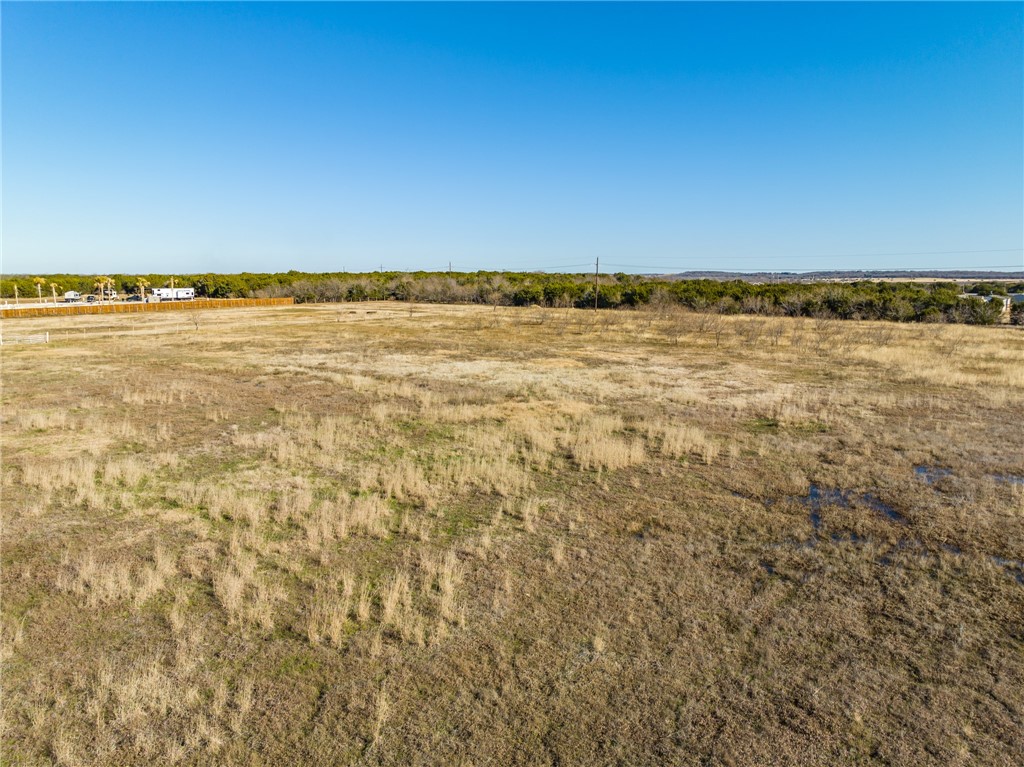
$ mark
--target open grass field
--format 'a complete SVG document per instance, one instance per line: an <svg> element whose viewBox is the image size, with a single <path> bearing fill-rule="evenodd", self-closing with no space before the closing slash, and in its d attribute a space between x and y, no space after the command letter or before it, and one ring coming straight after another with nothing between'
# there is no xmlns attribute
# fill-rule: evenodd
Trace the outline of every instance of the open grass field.
<svg viewBox="0 0 1024 767"><path fill-rule="evenodd" d="M823 765L1020 765L1024 757L1024 337L1020 329L818 321L686 314L396 305L392 303L6 321L5 335L51 332L51 344L3 347L2 760L3 765Z"/></svg>

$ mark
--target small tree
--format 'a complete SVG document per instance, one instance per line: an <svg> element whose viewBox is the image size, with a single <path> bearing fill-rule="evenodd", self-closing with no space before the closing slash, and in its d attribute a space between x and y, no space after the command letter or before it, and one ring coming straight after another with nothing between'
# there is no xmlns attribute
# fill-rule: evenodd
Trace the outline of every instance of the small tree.
<svg viewBox="0 0 1024 767"><path fill-rule="evenodd" d="M107 276L101 276L96 278L93 287L98 292L101 301L105 299L107 287L112 284L112 280Z"/></svg>
<svg viewBox="0 0 1024 767"><path fill-rule="evenodd" d="M36 277L32 279L37 288L37 292L40 303L42 300L42 287L47 284L47 279L40 277Z"/></svg>

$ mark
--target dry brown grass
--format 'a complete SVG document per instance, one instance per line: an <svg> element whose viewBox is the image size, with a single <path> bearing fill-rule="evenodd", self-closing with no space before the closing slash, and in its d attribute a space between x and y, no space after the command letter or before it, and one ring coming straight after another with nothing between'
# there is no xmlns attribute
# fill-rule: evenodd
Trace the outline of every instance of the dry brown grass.
<svg viewBox="0 0 1024 767"><path fill-rule="evenodd" d="M403 307L384 304L223 311L194 328L162 315L138 316L131 334L118 316L17 320L27 333L48 330L56 343L3 349L2 764L137 764L1014 764L1024 761L1024 646L1018 628L1024 607L1024 451L1024 336L1014 329L890 325L700 315L464 307Z"/></svg>

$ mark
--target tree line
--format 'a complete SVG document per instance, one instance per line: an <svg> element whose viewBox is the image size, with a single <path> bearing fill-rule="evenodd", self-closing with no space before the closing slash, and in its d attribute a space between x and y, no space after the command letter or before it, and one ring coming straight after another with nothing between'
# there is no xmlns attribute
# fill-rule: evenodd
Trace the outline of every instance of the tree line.
<svg viewBox="0 0 1024 767"><path fill-rule="evenodd" d="M962 296L960 286L951 282L918 283L863 280L849 283L756 283L740 280L678 279L625 274L601 275L478 271L467 273L423 272L312 273L292 271L281 273L111 275L107 277L61 274L4 278L0 283L0 298L11 299L17 286L20 297L62 295L64 291L94 292L100 280L124 295L167 285L195 288L197 297L221 298L293 296L298 303L383 300L500 305L592 308L685 307L692 310L730 314L751 314L925 322L949 322L992 325L1000 321L1002 302ZM974 287L981 296L1024 292L1024 283L1009 285L980 283ZM1024 325L1024 304L1014 304L1012 320Z"/></svg>

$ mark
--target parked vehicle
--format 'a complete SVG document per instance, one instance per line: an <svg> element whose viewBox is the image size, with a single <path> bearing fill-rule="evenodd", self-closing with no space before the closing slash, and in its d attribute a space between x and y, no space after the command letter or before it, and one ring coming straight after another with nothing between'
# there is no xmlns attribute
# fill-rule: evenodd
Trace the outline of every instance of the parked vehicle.
<svg viewBox="0 0 1024 767"><path fill-rule="evenodd" d="M68 291L64 293L63 299L65 303L72 303L81 301L81 294L77 291Z"/></svg>
<svg viewBox="0 0 1024 767"><path fill-rule="evenodd" d="M96 296L91 294L85 297L87 298L85 299L87 303L92 303L100 301L98 300L100 299Z"/></svg>
<svg viewBox="0 0 1024 767"><path fill-rule="evenodd" d="M142 302L143 300L142 296L138 294L132 294L125 298L125 302Z"/></svg>
<svg viewBox="0 0 1024 767"><path fill-rule="evenodd" d="M194 300L195 296L195 288L187 287L189 288L154 288L151 292L154 297L162 301L171 300Z"/></svg>

